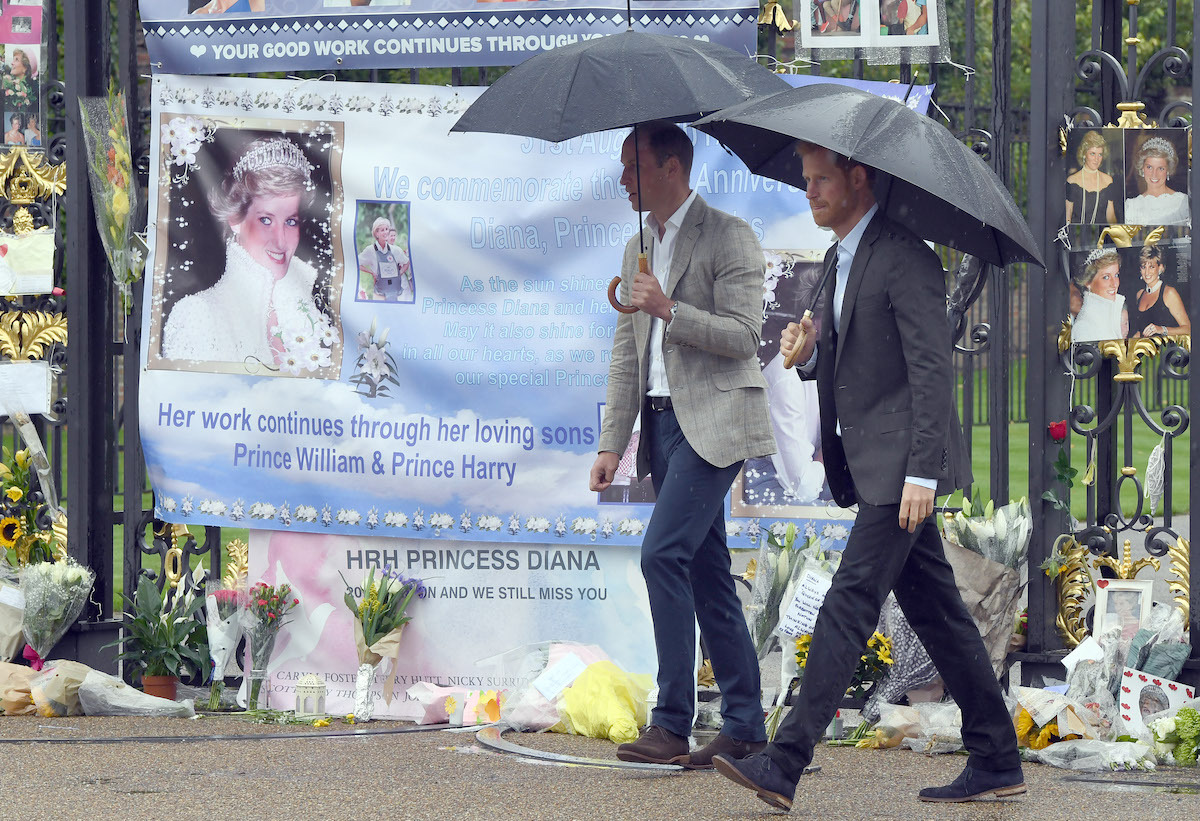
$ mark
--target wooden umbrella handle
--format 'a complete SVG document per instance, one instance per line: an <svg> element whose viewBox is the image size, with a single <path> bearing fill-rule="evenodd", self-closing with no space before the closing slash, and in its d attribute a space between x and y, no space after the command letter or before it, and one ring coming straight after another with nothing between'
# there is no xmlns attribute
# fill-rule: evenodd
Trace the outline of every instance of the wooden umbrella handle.
<svg viewBox="0 0 1200 821"><path fill-rule="evenodd" d="M785 369L789 369L793 368L800 353L805 344L807 338L807 334L802 328L795 345L790 353L785 357L784 364ZM803 315L804 318L811 318L813 315L811 310L806 310Z"/></svg>
<svg viewBox="0 0 1200 821"><path fill-rule="evenodd" d="M613 308L620 313L629 314L635 313L639 310L637 307L620 303L617 297L617 290L621 282L621 276L615 276L610 282L608 289L608 298ZM649 267L647 257L645 253L639 253L638 258L639 273L649 273Z"/></svg>

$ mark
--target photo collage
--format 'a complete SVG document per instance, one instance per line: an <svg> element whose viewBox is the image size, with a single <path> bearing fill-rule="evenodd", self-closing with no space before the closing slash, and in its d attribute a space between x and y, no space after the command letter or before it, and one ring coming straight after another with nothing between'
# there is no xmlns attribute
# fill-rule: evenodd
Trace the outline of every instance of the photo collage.
<svg viewBox="0 0 1200 821"><path fill-rule="evenodd" d="M0 87L3 93L2 109L3 141L6 145L18 145L41 149L46 141L40 72L44 56L41 44L41 32L44 0L0 0Z"/></svg>
<svg viewBox="0 0 1200 821"><path fill-rule="evenodd" d="M1177 337L1190 335L1190 319L1186 307L1189 298L1191 262L1188 131L1181 128L1126 129L1110 128L1072 128L1067 136L1065 213L1070 249L1067 264L1072 343L1085 343L1164 336Z"/></svg>

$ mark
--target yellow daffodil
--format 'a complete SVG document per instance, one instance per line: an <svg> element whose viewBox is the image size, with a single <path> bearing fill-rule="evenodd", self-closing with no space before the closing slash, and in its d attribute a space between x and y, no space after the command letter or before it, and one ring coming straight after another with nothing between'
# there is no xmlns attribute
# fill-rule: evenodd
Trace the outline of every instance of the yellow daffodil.
<svg viewBox="0 0 1200 821"><path fill-rule="evenodd" d="M23 449L16 452L14 459L17 465L17 466L23 469L28 466L30 459L30 455L28 449Z"/></svg>
<svg viewBox="0 0 1200 821"><path fill-rule="evenodd" d="M356 723L354 714L346 714L345 721L348 724L354 724Z"/></svg>
<svg viewBox="0 0 1200 821"><path fill-rule="evenodd" d="M12 478L12 473L8 466L4 463L0 463L0 479L4 479L6 480Z"/></svg>
<svg viewBox="0 0 1200 821"><path fill-rule="evenodd" d="M330 724L330 720L327 718L321 718L313 721L311 726L319 728L328 727Z"/></svg>
<svg viewBox="0 0 1200 821"><path fill-rule="evenodd" d="M14 503L19 501L23 498L24 494L21 488L14 486L5 491L5 496Z"/></svg>
<svg viewBox="0 0 1200 821"><path fill-rule="evenodd" d="M13 547L23 531L21 521L15 517L8 516L0 520L0 544L5 548Z"/></svg>

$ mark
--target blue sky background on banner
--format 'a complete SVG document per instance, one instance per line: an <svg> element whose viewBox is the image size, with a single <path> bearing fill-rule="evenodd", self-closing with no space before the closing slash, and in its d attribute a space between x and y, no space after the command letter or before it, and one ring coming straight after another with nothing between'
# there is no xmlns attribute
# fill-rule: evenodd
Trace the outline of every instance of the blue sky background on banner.
<svg viewBox="0 0 1200 821"><path fill-rule="evenodd" d="M229 12L222 14L189 14L203 0L139 0L147 47L157 73L216 74L289 70L513 65L536 53L582 39L621 32L627 29L625 0L421 0L353 7L345 0L265 0L264 12ZM705 38L749 55L755 53L758 4L749 0L633 0L634 25L637 31Z"/></svg>
<svg viewBox="0 0 1200 821"><path fill-rule="evenodd" d="M298 121L339 121L346 136L340 152L344 208L340 240L346 270L340 317L343 352L337 381L201 372L152 360L142 379L141 431L160 516L167 520L307 531L481 540L639 543L650 505L602 504L586 488L615 317L602 292L619 265L624 242L610 240L634 234L638 222L617 182L622 132L597 133L558 144L501 135L447 133L450 125L481 89L172 77L157 78L153 117L187 115L295 132ZM748 219L766 249L825 249L832 237L812 223L803 192L753 175L708 136L690 131L698 142L692 182L711 204ZM408 202L410 254L417 295L414 305L355 301L355 222L358 202ZM365 460L363 473L337 474L319 470L269 470L233 463L236 445L289 452L298 463L298 448L327 448ZM398 382L387 398L367 399L353 391L359 335L371 332L387 329ZM503 201L451 198L450 178L512 179L534 188L567 192L563 199ZM322 438L263 433L258 420L292 413L342 421L343 435ZM403 421L417 425L416 442L350 437L351 418L375 422ZM179 253L159 236L151 257L156 273L146 278L146 305L160 306L163 261ZM204 429L204 412L243 412L251 422L251 433ZM454 479L405 474L421 458L453 463ZM144 316L143 362L157 344L155 307ZM463 480L465 458L487 462L487 478ZM165 409L198 411L188 425L171 424ZM485 316L445 314L448 305L495 311ZM503 443L477 441L483 426L498 426ZM730 543L748 547L746 520L739 520ZM154 140L151 167L162 170L166 147ZM904 86L854 84L903 96ZM923 106L929 89L917 87L909 103ZM464 442L450 441L451 424L462 426ZM165 213L151 213L151 225L170 218L169 196ZM487 351L500 351L506 361L482 360ZM496 290L501 281L515 283L515 291ZM521 312L544 304L545 316ZM513 328L533 338L504 337ZM382 471L370 469L378 450Z"/></svg>

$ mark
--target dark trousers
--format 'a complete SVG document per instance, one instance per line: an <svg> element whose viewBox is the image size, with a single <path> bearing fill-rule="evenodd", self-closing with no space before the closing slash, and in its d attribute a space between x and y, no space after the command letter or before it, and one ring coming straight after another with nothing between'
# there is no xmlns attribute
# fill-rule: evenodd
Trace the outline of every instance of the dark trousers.
<svg viewBox="0 0 1200 821"><path fill-rule="evenodd" d="M963 715L963 743L970 753L969 766L983 770L1009 770L1020 765L1014 728L980 634L962 601L932 516L912 535L898 525L899 505L875 506L861 503L838 570L817 619L799 694L766 752L791 779L798 780L845 694L888 592L894 590L898 603L932 659Z"/></svg>
<svg viewBox="0 0 1200 821"><path fill-rule="evenodd" d="M726 540L723 503L741 462L721 469L701 459L687 442L672 410L654 412L647 407L642 414L642 434L648 447L656 500L653 514L642 541L641 566L648 592L657 652L659 695L650 722L682 737L690 735L695 705L695 626L698 621L723 699L723 733L744 741L765 741L758 661L735 590Z"/></svg>

